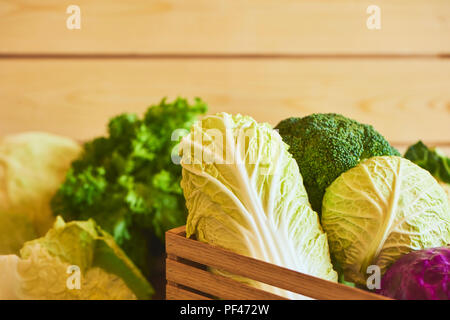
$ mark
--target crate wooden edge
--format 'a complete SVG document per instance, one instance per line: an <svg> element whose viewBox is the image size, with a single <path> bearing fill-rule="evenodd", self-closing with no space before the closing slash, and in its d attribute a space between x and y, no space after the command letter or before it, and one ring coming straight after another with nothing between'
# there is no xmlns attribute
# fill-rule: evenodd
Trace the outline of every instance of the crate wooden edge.
<svg viewBox="0 0 450 320"><path fill-rule="evenodd" d="M166 299L169 300L211 300L211 298L205 296L194 292L189 291L181 287L177 284L176 283L172 283L168 281L166 285Z"/></svg>
<svg viewBox="0 0 450 320"><path fill-rule="evenodd" d="M233 279L204 270L179 261L174 256L170 256L166 261L166 269L167 281L172 283L193 289L197 292L206 292L208 295L227 300L285 300L286 298L262 290L237 281Z"/></svg>
<svg viewBox="0 0 450 320"><path fill-rule="evenodd" d="M279 288L297 293L315 299L340 300L389 300L389 298L362 290L311 276L255 259L237 254L227 250L191 239L186 238L185 233L185 226L172 229L166 232L166 252L168 256L168 260L181 260L180 258L225 271L271 285ZM248 294L248 299L258 299L262 300L269 299L274 299L272 294L264 292L268 294L266 298L258 293L257 298ZM206 296L212 293L203 291L200 283L195 289L199 291L204 292ZM172 276L170 267L166 271L166 275L169 280ZM193 269L186 268L186 276ZM169 266L174 264L169 261ZM239 283L234 280L230 281L235 281L235 285Z"/></svg>

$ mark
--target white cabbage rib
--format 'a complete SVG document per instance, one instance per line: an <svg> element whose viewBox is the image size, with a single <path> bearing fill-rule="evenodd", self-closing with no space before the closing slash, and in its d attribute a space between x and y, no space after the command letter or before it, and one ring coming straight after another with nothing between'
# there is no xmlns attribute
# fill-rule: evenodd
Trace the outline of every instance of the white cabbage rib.
<svg viewBox="0 0 450 320"><path fill-rule="evenodd" d="M368 159L338 177L327 189L323 201L322 224L328 235L331 253L344 271L346 280L364 284L367 276L366 272L369 265L378 265L382 273L399 257L413 250L444 246L450 243L450 209L444 191L428 172L406 159L392 156L383 156Z"/></svg>
<svg viewBox="0 0 450 320"><path fill-rule="evenodd" d="M289 153L279 134L266 124L259 124L250 117L223 113L213 116L208 116L193 126L189 135L183 139L180 148L182 156L183 178L181 183L186 199L186 204L189 211L186 228L188 237L194 235L198 240L210 243L249 256L291 269L333 281L337 281L337 275L330 262L327 239L320 226L317 214L310 208L302 179L295 161ZM300 298L288 292L237 277L241 280L281 295L293 298ZM224 139L213 139L210 130L221 130ZM232 159L231 163L224 164L225 159ZM204 160L215 159L212 163Z"/></svg>

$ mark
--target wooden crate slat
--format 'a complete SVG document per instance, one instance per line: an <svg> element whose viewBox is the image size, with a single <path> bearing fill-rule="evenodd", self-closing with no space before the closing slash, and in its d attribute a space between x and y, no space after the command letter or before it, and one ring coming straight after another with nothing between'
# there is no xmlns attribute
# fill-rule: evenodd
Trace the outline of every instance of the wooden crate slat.
<svg viewBox="0 0 450 320"><path fill-rule="evenodd" d="M252 287L229 278L196 268L190 266L171 259L166 259L166 270L167 280L176 283L195 289L222 299L235 300L279 300L284 298L262 290Z"/></svg>
<svg viewBox="0 0 450 320"><path fill-rule="evenodd" d="M255 259L239 255L227 250L190 239L185 238L181 235L168 232L166 235L166 250L168 254L171 254L209 266L223 270L274 286L294 292L316 299L340 299L370 300L387 299L385 297L344 285L309 276L304 274Z"/></svg>
<svg viewBox="0 0 450 320"><path fill-rule="evenodd" d="M169 230L166 232L173 234L181 235L185 234L186 230L186 226L184 225L179 227L177 227Z"/></svg>
<svg viewBox="0 0 450 320"><path fill-rule="evenodd" d="M224 112L246 114L261 122L265 121L275 125L281 120L289 117L302 116L317 112L338 112L362 122L371 124L391 142L415 142L420 139L426 142L448 143L450 139L450 115L448 108L450 101L450 60L361 60L310 59L281 61L267 60L136 60L0 60L0 135L27 130L42 130L84 140L104 133L109 118L124 112L143 113L150 104L157 103L166 95L171 99L179 95L193 99L196 95L202 98L210 105L209 113Z"/></svg>
<svg viewBox="0 0 450 320"><path fill-rule="evenodd" d="M205 296L189 291L170 283L166 283L166 299L169 300L211 300L211 299Z"/></svg>
<svg viewBox="0 0 450 320"><path fill-rule="evenodd" d="M320 53L364 53L437 54L450 52L450 2L446 0L412 0L406 1L374 0L304 0L300 1L278 0L225 1L219 0L169 0L159 1L137 0L132 1L78 0L74 3L56 0L7 0L1 0L0 8L0 53L123 53L127 54L168 53ZM77 4L81 10L81 30L66 29L66 10L69 4ZM368 5L381 7L381 30L369 30L366 26Z"/></svg>

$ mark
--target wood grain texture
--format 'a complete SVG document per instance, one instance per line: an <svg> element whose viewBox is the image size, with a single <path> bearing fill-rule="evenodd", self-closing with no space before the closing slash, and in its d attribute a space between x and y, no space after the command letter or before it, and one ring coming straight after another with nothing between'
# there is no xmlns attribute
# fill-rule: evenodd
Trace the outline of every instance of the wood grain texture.
<svg viewBox="0 0 450 320"><path fill-rule="evenodd" d="M371 124L392 142L414 142L420 139L437 143L450 141L450 60L414 60L364 59L358 60L312 59L280 61L266 60L138 60L0 60L0 135L16 132L34 130L43 130L68 136L82 140L104 133L108 119L118 113L131 112L143 113L150 104L158 102L164 96L171 98L179 95L191 98L199 95L210 105L210 113L224 112L248 114L259 121L264 121L276 125L280 120L293 116L303 116L317 112L338 112L362 122Z"/></svg>
<svg viewBox="0 0 450 320"><path fill-rule="evenodd" d="M210 273L210 272L193 267L167 258L166 263L166 280L189 287L209 294L220 299L233 300L233 299L242 300L283 300L284 298L256 288L247 285L226 277Z"/></svg>
<svg viewBox="0 0 450 320"><path fill-rule="evenodd" d="M210 0L162 0L152 1L144 0L122 1L98 0L94 1L84 0L71 1L63 0L0 0L0 53L127 53L149 54L162 53L229 53L348 54L398 53L403 54L441 54L450 52L450 2L446 0L376 0L300 0L250 0L238 1ZM81 7L81 30L66 29L66 9L71 3ZM367 7L374 4L381 8L381 30L367 30Z"/></svg>
<svg viewBox="0 0 450 320"><path fill-rule="evenodd" d="M211 299L205 296L192 292L173 284L167 282L166 287L166 300L211 300Z"/></svg>
<svg viewBox="0 0 450 320"><path fill-rule="evenodd" d="M177 235L184 236L186 235L186 226L184 225L169 230L166 232ZM177 260L173 257L177 257L176 256L168 254L168 258L170 258L174 260Z"/></svg>
<svg viewBox="0 0 450 320"><path fill-rule="evenodd" d="M277 287L301 294L314 299L336 299L340 300L350 299L361 300L385 299L385 297L368 292L300 273L289 269L284 268L259 260L239 255L227 250L194 240L186 238L182 235L170 232L166 232L166 252L195 262L229 272L233 274L239 275ZM170 277L170 270L168 270L167 277ZM208 293L205 285L205 293ZM190 272L186 272L187 277Z"/></svg>

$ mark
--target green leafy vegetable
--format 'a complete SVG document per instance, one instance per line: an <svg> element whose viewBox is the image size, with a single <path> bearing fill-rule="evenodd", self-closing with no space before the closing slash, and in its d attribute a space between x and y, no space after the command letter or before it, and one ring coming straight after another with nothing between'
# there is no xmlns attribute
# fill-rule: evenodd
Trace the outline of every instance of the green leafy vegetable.
<svg viewBox="0 0 450 320"><path fill-rule="evenodd" d="M437 179L445 183L450 184L450 158L444 155L439 149L435 148L428 148L421 140L415 144L409 147L404 156L406 158L415 163L421 167L427 170Z"/></svg>
<svg viewBox="0 0 450 320"><path fill-rule="evenodd" d="M182 140L180 147L182 155L183 178L181 182L189 212L186 228L187 237L195 236L197 240L219 246L241 254L332 281L337 281L337 275L331 264L326 233L322 231L317 214L310 208L303 182L296 163L288 151L279 134L267 124L259 124L250 117L221 113L213 116L208 116L192 126L190 134ZM238 279L280 295L297 298L289 292L234 276ZM217 270L213 271L227 275Z"/></svg>
<svg viewBox="0 0 450 320"><path fill-rule="evenodd" d="M56 195L52 200L52 208L55 214L61 215L67 220L85 220L92 217L103 228L114 236L115 241L122 247L130 258L148 275L149 270L150 252L154 250L155 237L163 239L165 230L184 224L187 214L181 189L179 185L181 178L181 167L172 163L172 153L178 141L172 141L172 136L175 130L188 130L197 117L206 111L207 105L198 98L191 106L186 99L178 98L170 104L163 99L160 104L150 107L142 119L132 114L124 114L111 119L108 126L108 136L97 138L85 144L82 156L74 162L64 182Z"/></svg>
<svg viewBox="0 0 450 320"><path fill-rule="evenodd" d="M322 225L328 236L331 253L335 263L345 274L345 280L365 284L367 266L378 265L382 273L401 256L411 251L434 247L446 246L450 241L450 208L444 191L430 173L404 158L393 156L381 156L368 159L339 176L327 189L323 200Z"/></svg>
<svg viewBox="0 0 450 320"><path fill-rule="evenodd" d="M20 253L20 257L16 255L8 255L0 256L0 299L144 299L149 299L153 293L152 288L140 272L117 245L111 236L98 227L92 219L85 221L76 221L65 223L62 218L58 217L54 225L44 237L26 243Z"/></svg>
<svg viewBox="0 0 450 320"><path fill-rule="evenodd" d="M44 235L52 225L54 219L50 206L50 200L63 181L71 162L81 153L81 146L73 140L50 134L37 132L24 133L6 136L0 140L0 254L6 254L17 253L25 242Z"/></svg>
<svg viewBox="0 0 450 320"><path fill-rule="evenodd" d="M362 124L338 114L314 114L301 118L290 118L282 121L276 126L285 143L290 146L289 150L298 164L313 209L320 214L322 209L322 201L325 190L340 174L355 166L362 160L373 156L392 155L400 155L371 125Z"/></svg>

